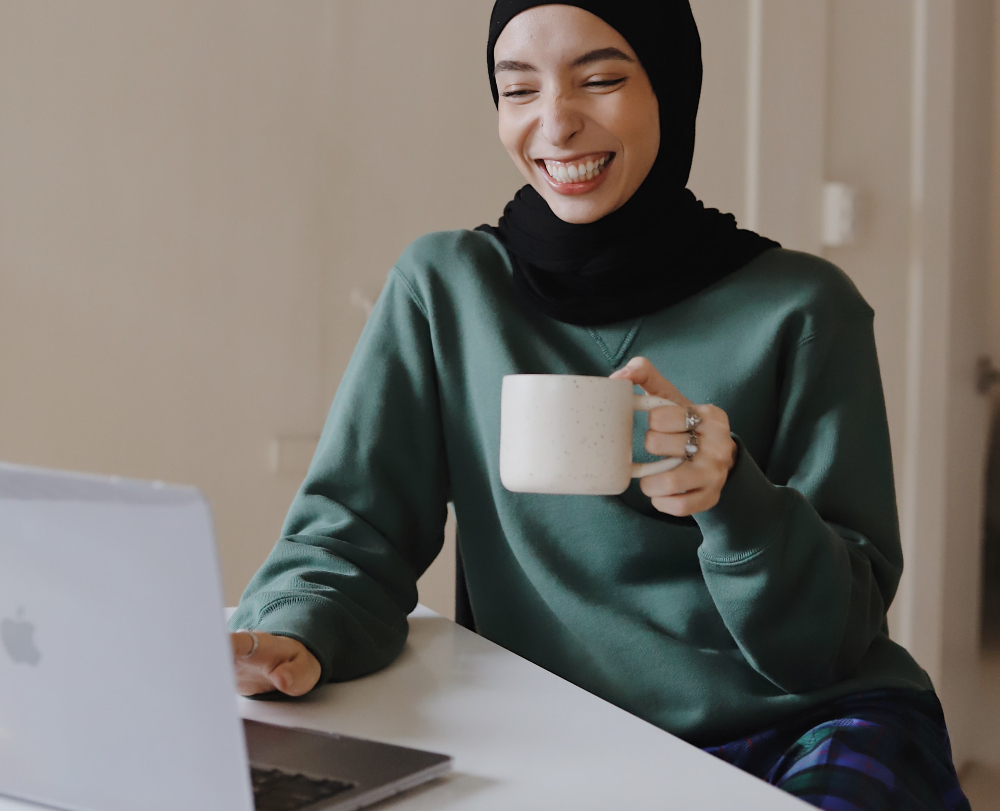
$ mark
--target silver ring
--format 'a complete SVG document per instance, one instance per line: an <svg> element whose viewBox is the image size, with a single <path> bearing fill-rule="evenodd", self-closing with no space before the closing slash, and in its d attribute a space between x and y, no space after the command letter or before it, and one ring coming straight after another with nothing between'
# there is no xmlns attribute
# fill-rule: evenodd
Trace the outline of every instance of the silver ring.
<svg viewBox="0 0 1000 811"><path fill-rule="evenodd" d="M250 659L257 652L259 645L259 639L257 635L254 631L245 630L241 632L250 635L253 643L250 651L246 654L240 657L242 659Z"/></svg>
<svg viewBox="0 0 1000 811"><path fill-rule="evenodd" d="M687 434L687 442L685 446L685 457L686 461L692 461L697 453L699 449L700 440L698 435L692 430Z"/></svg>
<svg viewBox="0 0 1000 811"><path fill-rule="evenodd" d="M694 431L702 422L701 417L695 412L693 408L688 408L686 416L685 430L690 433Z"/></svg>

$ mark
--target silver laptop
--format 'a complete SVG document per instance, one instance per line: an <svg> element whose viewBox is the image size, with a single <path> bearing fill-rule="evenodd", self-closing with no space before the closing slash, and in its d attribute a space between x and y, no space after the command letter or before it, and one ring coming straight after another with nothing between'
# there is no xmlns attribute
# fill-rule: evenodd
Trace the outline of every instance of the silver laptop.
<svg viewBox="0 0 1000 811"><path fill-rule="evenodd" d="M284 811L361 808L447 772L452 762L447 756L368 741L243 721L239 718L210 514L205 501L195 489L28 469L0 464L0 799L0 808L18 807L9 798L75 811Z"/></svg>

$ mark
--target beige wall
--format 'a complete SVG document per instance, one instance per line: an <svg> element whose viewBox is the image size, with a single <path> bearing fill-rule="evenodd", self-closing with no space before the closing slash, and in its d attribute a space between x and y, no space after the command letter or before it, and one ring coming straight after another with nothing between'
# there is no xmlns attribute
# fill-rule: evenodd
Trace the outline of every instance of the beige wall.
<svg viewBox="0 0 1000 811"><path fill-rule="evenodd" d="M290 15L278 3L184 1L154 4L107 0L84 3L4 1L0 5L0 384L0 458L11 461L195 483L205 490L215 510L229 600L234 600L264 548L276 534L296 482L275 478L267 468L268 443L277 433L313 430L322 412L320 304L332 248L328 228L336 153L329 137L337 124L329 105L333 17L328 3L301 4L302 14Z"/></svg>
<svg viewBox="0 0 1000 811"><path fill-rule="evenodd" d="M913 15L912 0L881 0L878 4L859 2L830 2L825 160L825 176L830 180L848 183L862 191L864 207L862 236L856 245L826 250L828 258L847 270L876 312L875 328L882 364L882 374L892 433L894 459L903 459L902 430L905 421L906 349L908 310L906 300L910 271L911 110Z"/></svg>
<svg viewBox="0 0 1000 811"><path fill-rule="evenodd" d="M355 1L183 0L154 4L101 0L86 2L0 0L0 460L194 483L206 492L215 511L227 600L232 602L273 543L302 472L299 459L275 474L269 460L275 438L315 436L365 317L362 299L375 297L393 260L412 237L431 229L472 226L496 217L517 181L496 141L482 51L488 0Z"/></svg>

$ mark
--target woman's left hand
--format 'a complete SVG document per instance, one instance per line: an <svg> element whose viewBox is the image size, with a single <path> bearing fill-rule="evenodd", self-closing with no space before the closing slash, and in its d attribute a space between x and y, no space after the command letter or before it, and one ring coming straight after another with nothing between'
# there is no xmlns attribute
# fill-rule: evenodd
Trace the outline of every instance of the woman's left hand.
<svg viewBox="0 0 1000 811"><path fill-rule="evenodd" d="M637 357L610 376L616 379L629 379L649 394L670 400L679 405L657 407L649 412L649 428L645 443L646 450L657 456L684 457L689 440L687 425L688 412L692 411L701 420L695 430L698 438L698 449L692 458L671 471L644 477L640 481L642 492L651 498L654 508L663 513L679 517L685 517L711 509L718 503L722 489L735 462L737 447L731 436L728 416L722 409L712 405L694 405L660 374L647 358Z"/></svg>

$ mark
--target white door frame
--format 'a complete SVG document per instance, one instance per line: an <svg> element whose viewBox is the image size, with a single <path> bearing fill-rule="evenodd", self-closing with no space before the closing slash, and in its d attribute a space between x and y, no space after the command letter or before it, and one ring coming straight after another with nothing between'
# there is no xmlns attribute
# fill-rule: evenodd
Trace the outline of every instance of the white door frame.
<svg viewBox="0 0 1000 811"><path fill-rule="evenodd" d="M958 764L974 756L978 691L981 554L989 403L975 389L975 360L987 348L987 301L989 262L989 134L992 111L992 0L913 0L910 269L908 290L907 389L903 458L898 463L901 523L906 569L892 617L895 638L905 645L932 677L945 708Z"/></svg>
<svg viewBox="0 0 1000 811"><path fill-rule="evenodd" d="M889 619L893 634L929 673L944 704L958 764L972 758L975 742L979 647L981 542L988 402L975 391L975 360L987 348L987 303L989 256L990 149L993 17L991 0L912 0L911 111L909 142L898 146L910 151L909 272L897 303L907 311L906 358L889 358L889 362L905 363L906 409L891 428L902 438L896 472L906 569ZM820 253L820 191L824 178L827 57L827 0L747 0L746 138L744 223L794 248Z"/></svg>

